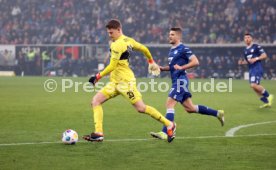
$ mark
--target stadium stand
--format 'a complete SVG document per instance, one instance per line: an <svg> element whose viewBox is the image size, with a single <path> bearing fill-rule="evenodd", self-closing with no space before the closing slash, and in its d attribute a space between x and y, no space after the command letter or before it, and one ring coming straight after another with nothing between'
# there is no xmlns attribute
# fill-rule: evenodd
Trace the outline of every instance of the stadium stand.
<svg viewBox="0 0 276 170"><path fill-rule="evenodd" d="M138 1L134 2L125 0L62 0L64 1L54 0L41 1L33 0L0 0L0 45L26 45L85 44L107 44L108 38L105 29L105 23L111 18L120 18L124 27L124 34L132 36L138 41L148 44L162 44L168 42L167 37L168 30L172 26L178 26L183 28L184 43L189 43L206 44L213 43L217 44L238 43L242 42L243 34L248 31L252 33L258 43L263 43L276 44L276 34L275 30L276 26L276 11L275 7L276 1L266 0L204 0L200 1L180 0L158 0ZM57 75L68 76L86 76L89 74L97 72L97 66L99 58L99 54L87 55L82 55L76 58L71 54L56 55L59 47L51 51L51 55L55 54L52 62L42 59L42 54L44 47L32 57L26 51L16 47L16 56L15 67L5 65L1 63L11 63L12 61L4 60L9 53L5 53L5 49L0 53L0 70L15 70L17 75L21 75L22 71L27 75L44 75L49 71L53 70L57 71ZM208 53L202 53L198 49L191 48L199 58L201 65L193 71L194 76L204 78L212 77L223 78L232 77L241 78L245 69L237 65L237 59L242 57L242 49L238 52L234 49L224 50L224 53L215 51ZM275 66L276 55L274 50L269 49L269 59L263 63L266 72L264 77L268 79L276 79ZM138 59L142 56L136 55L131 58L131 63L136 63L132 67L137 77L143 77L147 76L147 67L143 60ZM153 55L160 65L166 65L167 49L158 49L151 48ZM162 76L167 76L167 74L162 74Z"/></svg>
<svg viewBox="0 0 276 170"><path fill-rule="evenodd" d="M265 43L276 43L276 35L275 30L276 26L275 17L276 19L275 1L267 0L258 1L256 0L208 0L200 1L178 0L170 0L164 1L160 0L138 1L134 2L125 0L65 0L61 1L55 0L42 1L30 0L1 0L0 3L0 44L84 44L88 43L99 44L107 42L107 36L105 32L105 24L108 19L113 18L119 18L124 26L125 34L133 36L138 40L144 43L167 43L167 30L172 26L179 26L184 28L184 39L186 43L238 43L242 41L242 36L245 31L249 31L254 34L258 42Z"/></svg>

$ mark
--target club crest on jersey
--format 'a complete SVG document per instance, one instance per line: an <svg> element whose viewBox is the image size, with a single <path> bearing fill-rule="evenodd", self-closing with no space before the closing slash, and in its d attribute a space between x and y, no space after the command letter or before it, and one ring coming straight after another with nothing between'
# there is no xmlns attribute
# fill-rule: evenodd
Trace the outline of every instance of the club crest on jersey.
<svg viewBox="0 0 276 170"><path fill-rule="evenodd" d="M176 50L175 49L174 54L177 54L179 52Z"/></svg>
<svg viewBox="0 0 276 170"><path fill-rule="evenodd" d="M251 53L255 52L254 51L254 49L251 49Z"/></svg>

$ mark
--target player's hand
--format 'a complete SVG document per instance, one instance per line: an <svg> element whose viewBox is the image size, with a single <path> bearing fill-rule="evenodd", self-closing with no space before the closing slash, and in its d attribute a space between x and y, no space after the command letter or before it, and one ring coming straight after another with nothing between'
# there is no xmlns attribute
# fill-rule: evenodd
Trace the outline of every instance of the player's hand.
<svg viewBox="0 0 276 170"><path fill-rule="evenodd" d="M153 75L156 76L160 75L160 69L158 65L152 60L153 61L149 62L148 72Z"/></svg>
<svg viewBox="0 0 276 170"><path fill-rule="evenodd" d="M239 59L238 61L238 65L242 65L244 63L243 60L244 59Z"/></svg>
<svg viewBox="0 0 276 170"><path fill-rule="evenodd" d="M180 67L177 63L175 66L174 64L174 69L177 70L182 70L183 69L181 65Z"/></svg>
<svg viewBox="0 0 276 170"><path fill-rule="evenodd" d="M259 58L257 57L258 58L254 58L248 59L248 62L251 64L256 63L254 62L258 61Z"/></svg>
<svg viewBox="0 0 276 170"><path fill-rule="evenodd" d="M239 66L240 65L248 64L246 60L242 59L239 59L238 62Z"/></svg>
<svg viewBox="0 0 276 170"><path fill-rule="evenodd" d="M96 83L101 77L99 73L95 74L97 75L92 76L89 78L89 82L93 84L94 86Z"/></svg>

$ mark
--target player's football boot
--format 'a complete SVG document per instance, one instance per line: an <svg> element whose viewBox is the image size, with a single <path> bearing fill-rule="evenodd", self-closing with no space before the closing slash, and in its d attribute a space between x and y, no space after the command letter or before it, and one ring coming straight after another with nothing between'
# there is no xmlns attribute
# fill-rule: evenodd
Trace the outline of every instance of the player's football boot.
<svg viewBox="0 0 276 170"><path fill-rule="evenodd" d="M271 107L267 104L269 103L266 103L260 106L261 110L262 108L266 108Z"/></svg>
<svg viewBox="0 0 276 170"><path fill-rule="evenodd" d="M272 106L274 96L271 94L270 94L268 98L268 104L271 108L271 104Z"/></svg>
<svg viewBox="0 0 276 170"><path fill-rule="evenodd" d="M260 108L269 108L270 107L269 103L266 103L262 105L261 104Z"/></svg>
<svg viewBox="0 0 276 170"><path fill-rule="evenodd" d="M169 143L173 141L175 137L176 131L176 123L173 122L173 125L169 128L168 126L167 129L167 140Z"/></svg>
<svg viewBox="0 0 276 170"><path fill-rule="evenodd" d="M221 126L224 126L224 120L225 122L224 115L224 110L218 110L218 114L217 117L221 124Z"/></svg>
<svg viewBox="0 0 276 170"><path fill-rule="evenodd" d="M83 136L83 139L91 142L102 142L104 138L104 135L101 133L90 133L92 134Z"/></svg>
<svg viewBox="0 0 276 170"><path fill-rule="evenodd" d="M150 135L155 138L163 140L167 140L167 134L162 131L160 132L150 132Z"/></svg>
<svg viewBox="0 0 276 170"><path fill-rule="evenodd" d="M267 99L268 101L268 103L266 103L260 106L260 108L268 108L272 106L274 96L273 95L269 95Z"/></svg>

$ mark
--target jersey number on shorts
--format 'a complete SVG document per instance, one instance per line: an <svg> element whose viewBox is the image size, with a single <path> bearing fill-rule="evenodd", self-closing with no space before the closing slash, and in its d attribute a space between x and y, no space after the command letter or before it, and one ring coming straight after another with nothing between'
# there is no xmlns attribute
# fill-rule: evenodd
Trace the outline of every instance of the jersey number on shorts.
<svg viewBox="0 0 276 170"><path fill-rule="evenodd" d="M127 94L129 98L129 99L133 99L134 97L134 93L130 91L128 92L127 93Z"/></svg>
<svg viewBox="0 0 276 170"><path fill-rule="evenodd" d="M171 88L169 94L171 94L173 92L174 88Z"/></svg>

